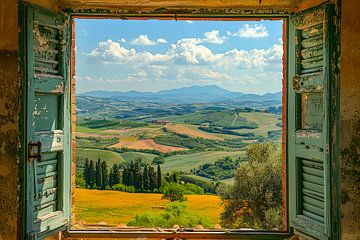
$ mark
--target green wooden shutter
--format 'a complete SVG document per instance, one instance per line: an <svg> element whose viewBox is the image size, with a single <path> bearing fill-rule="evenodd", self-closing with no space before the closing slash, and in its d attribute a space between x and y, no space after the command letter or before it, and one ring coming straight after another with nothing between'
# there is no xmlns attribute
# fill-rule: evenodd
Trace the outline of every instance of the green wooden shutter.
<svg viewBox="0 0 360 240"><path fill-rule="evenodd" d="M26 66L25 77L27 86L26 97L27 101L26 116L26 139L27 143L26 186L26 234L28 239L40 239L52 233L65 229L69 222L69 218L71 166L71 149L70 140L71 136L70 101L70 88L68 72L69 60L69 20L62 14L28 5L23 8L26 15L25 31L26 45L25 61Z"/></svg>
<svg viewBox="0 0 360 240"><path fill-rule="evenodd" d="M330 157L329 150L330 130L330 78L329 19L329 6L322 6L293 15L290 19L289 26L289 69L288 94L288 144L289 182L290 226L294 228L296 233L310 236L316 239L329 239L331 231L330 224Z"/></svg>

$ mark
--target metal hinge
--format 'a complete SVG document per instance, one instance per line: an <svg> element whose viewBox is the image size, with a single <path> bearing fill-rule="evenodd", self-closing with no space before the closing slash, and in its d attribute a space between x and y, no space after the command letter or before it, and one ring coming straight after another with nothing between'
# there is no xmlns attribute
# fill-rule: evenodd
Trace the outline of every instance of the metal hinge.
<svg viewBox="0 0 360 240"><path fill-rule="evenodd" d="M325 144L324 151L326 154L329 154L329 144Z"/></svg>

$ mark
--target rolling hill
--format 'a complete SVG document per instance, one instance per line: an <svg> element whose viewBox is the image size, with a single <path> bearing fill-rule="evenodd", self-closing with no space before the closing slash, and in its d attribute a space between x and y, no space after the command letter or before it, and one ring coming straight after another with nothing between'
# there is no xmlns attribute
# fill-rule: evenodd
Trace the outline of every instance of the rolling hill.
<svg viewBox="0 0 360 240"><path fill-rule="evenodd" d="M193 86L155 92L146 92L130 91L126 92L112 91L92 91L79 94L79 96L84 96L124 101L135 102L139 101L142 102L169 102L178 103L215 102L232 100L230 101L253 101L257 102L270 101L281 102L282 92L272 93L267 93L263 95L251 94L247 94L239 92L232 92L219 87L215 85L208 85L206 86Z"/></svg>

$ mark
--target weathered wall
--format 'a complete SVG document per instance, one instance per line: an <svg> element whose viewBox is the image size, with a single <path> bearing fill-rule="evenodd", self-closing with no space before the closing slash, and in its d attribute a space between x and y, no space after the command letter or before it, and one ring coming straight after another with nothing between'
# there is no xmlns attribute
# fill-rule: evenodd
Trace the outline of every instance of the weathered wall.
<svg viewBox="0 0 360 240"><path fill-rule="evenodd" d="M17 140L18 130L18 112L19 106L18 102L19 98L18 57L18 6L16 0L2 0L0 3L0 210L1 218L0 223L0 240L8 240L17 239L18 229L18 190L17 185L18 173L17 152L18 138Z"/></svg>
<svg viewBox="0 0 360 240"><path fill-rule="evenodd" d="M60 7L59 6L58 1L54 0L23 0L21 1L26 2L32 4L33 4L49 9L56 11L59 11Z"/></svg>
<svg viewBox="0 0 360 240"><path fill-rule="evenodd" d="M360 83L359 79L360 73L360 19L358 15L360 8L360 2L356 1L342 0L341 35L341 57L340 92L341 100L340 104L341 112L341 147L342 153L341 162L342 214L342 235L344 240L351 240L360 239Z"/></svg>

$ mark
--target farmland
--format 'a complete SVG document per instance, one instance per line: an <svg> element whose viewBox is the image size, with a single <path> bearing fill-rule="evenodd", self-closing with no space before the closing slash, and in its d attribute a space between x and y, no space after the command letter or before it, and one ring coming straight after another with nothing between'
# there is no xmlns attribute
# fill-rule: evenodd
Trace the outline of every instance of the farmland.
<svg viewBox="0 0 360 240"><path fill-rule="evenodd" d="M165 207L168 201L161 199L161 194L141 193L128 193L115 191L103 190L76 189L75 195L76 197L76 203L75 212L77 221L84 221L88 224L106 223L112 225L126 225L127 222L145 211L150 211L156 214L161 212ZM222 210L219 197L212 195L187 195L189 210L203 215L209 218L215 224L220 222L220 214Z"/></svg>
<svg viewBox="0 0 360 240"><path fill-rule="evenodd" d="M280 103L276 100L254 101L244 101L192 102L188 100L172 102L165 99L154 101L134 98L127 101L121 99L80 96L77 120L76 149L77 169L79 180L85 174L84 167L87 158L94 167L98 159L106 163L109 181L105 186L92 182L89 186L88 182L77 185L79 186L98 189L76 189L76 218L92 224L100 222L115 225L125 225L146 211L156 214L162 213L166 208L167 200L161 198L167 187L176 185L186 193L189 212L207 217L211 223L220 223L222 208L216 189L219 186L233 185L235 172L242 162L247 161L246 147L254 143L268 141L277 142L281 141L281 115L265 110L269 107L277 108ZM100 170L100 162L96 167Z"/></svg>

